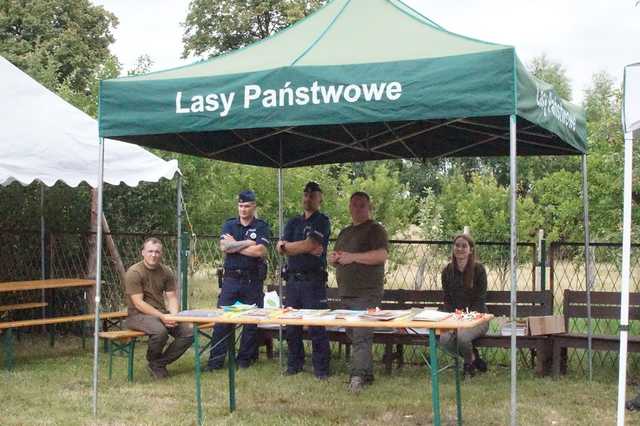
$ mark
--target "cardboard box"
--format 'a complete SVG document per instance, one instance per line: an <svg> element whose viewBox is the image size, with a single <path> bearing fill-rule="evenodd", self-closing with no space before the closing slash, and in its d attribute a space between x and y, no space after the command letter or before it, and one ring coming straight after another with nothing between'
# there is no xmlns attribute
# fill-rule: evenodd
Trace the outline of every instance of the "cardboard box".
<svg viewBox="0 0 640 426"><path fill-rule="evenodd" d="M528 335L528 321L516 321L516 336L524 336ZM506 319L500 323L501 335L504 336L511 336L511 322Z"/></svg>
<svg viewBox="0 0 640 426"><path fill-rule="evenodd" d="M563 315L554 315L552 316L538 316L528 317L527 321L528 325L529 335L534 336L556 334L565 332L565 323Z"/></svg>

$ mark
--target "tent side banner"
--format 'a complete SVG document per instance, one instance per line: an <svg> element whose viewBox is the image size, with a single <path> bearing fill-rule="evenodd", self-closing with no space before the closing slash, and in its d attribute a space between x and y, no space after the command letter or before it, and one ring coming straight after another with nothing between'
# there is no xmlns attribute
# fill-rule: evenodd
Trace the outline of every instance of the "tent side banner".
<svg viewBox="0 0 640 426"><path fill-rule="evenodd" d="M566 101L559 96L552 86L531 76L518 59L517 64L517 79L518 101L517 114L531 122L555 134L579 152L585 153L587 148L586 141L586 121L583 109Z"/></svg>
<svg viewBox="0 0 640 426"><path fill-rule="evenodd" d="M634 135L640 133L640 63L625 66L624 75L624 88L623 111L623 123L625 132L633 132Z"/></svg>
<svg viewBox="0 0 640 426"><path fill-rule="evenodd" d="M493 116L508 114L514 110L513 93L513 48L496 51L431 59L354 65L285 67L267 71L211 77L198 77L163 80L108 80L101 82L100 101L100 135L110 137L272 127L411 120L458 117Z"/></svg>

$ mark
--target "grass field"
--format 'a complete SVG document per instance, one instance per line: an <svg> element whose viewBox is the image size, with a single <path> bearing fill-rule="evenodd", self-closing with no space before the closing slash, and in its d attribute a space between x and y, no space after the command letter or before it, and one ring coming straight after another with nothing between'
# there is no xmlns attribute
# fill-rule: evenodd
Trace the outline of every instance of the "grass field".
<svg viewBox="0 0 640 426"><path fill-rule="evenodd" d="M91 416L91 392L92 352L82 349L78 337L59 338L56 348L49 348L45 337L25 336L17 345L17 367L13 372L0 371L0 425L46 425L191 425L196 423L192 351L170 367L171 379L155 383L146 372L144 359L145 343L136 347L135 383L127 384L124 358L116 358L113 381L109 382L106 376L106 357L101 353L98 418ZM346 392L347 366L343 359L332 359L333 376L326 382L318 382L309 372L290 378L281 375L277 359L269 360L262 356L260 362L249 370L240 371L237 376L237 412L228 414L226 370L203 375L203 396L206 425L427 425L431 423L431 393L426 368L417 366L407 366L386 376L377 364L376 383L358 396ZM613 371L598 372L590 385L582 376L569 375L557 381L534 377L531 371L522 369L518 377L519 425L602 425L615 423L616 377ZM490 373L463 382L463 408L466 425L504 425L509 423L509 368L490 364ZM449 370L440 375L443 424L454 424L455 416L453 371ZM626 425L640 424L640 413L627 413ZM635 392L630 385L627 393Z"/></svg>

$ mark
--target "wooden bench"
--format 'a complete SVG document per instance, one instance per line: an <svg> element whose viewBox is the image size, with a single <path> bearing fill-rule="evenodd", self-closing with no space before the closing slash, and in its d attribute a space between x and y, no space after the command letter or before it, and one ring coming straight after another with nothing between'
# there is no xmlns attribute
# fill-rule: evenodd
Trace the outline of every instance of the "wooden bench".
<svg viewBox="0 0 640 426"><path fill-rule="evenodd" d="M414 290L390 289L384 291L380 309L386 309L439 308L442 304L444 297L442 290ZM391 372L393 361L397 361L398 367L402 366L404 361L404 345L411 345L427 346L427 340L425 335L402 332L374 333L374 343L384 345L383 363L387 372ZM553 311L553 295L551 291L518 291L517 296L517 314L519 318L531 316L551 315ZM548 336L518 336L517 345L519 349L530 349L532 360L537 374L543 374L549 370L551 365L551 342ZM488 312L496 316L510 316L510 291L487 291L487 306ZM510 337L491 332L473 342L476 347L510 348ZM327 300L329 309L340 309L340 300L337 287L328 287L327 292ZM334 331L328 331L329 340L348 345L350 341L344 332ZM270 285L268 291L278 291L278 286ZM309 337L305 332L305 338Z"/></svg>
<svg viewBox="0 0 640 426"><path fill-rule="evenodd" d="M14 321L10 321L0 322L0 331L2 335L4 355L4 365L5 369L11 369L14 367L15 359L14 355L12 334L14 329L44 325L52 325L76 322L82 322L94 320L95 314L83 314L81 315L24 320ZM100 314L100 318L104 321L126 318L128 312L106 312ZM82 341L83 349L85 346L84 327L82 327Z"/></svg>
<svg viewBox="0 0 640 426"><path fill-rule="evenodd" d="M588 349L588 336L586 332L587 324L587 291L580 291L564 290L563 312L565 320L565 327L566 333L553 335L551 339L553 348L553 376L557 378L561 372L566 372L567 366L567 348ZM621 297L620 292L601 292L591 291L591 318L596 324L598 320L617 320L619 326ZM619 351L620 341L619 335L597 333L592 335L592 350L599 351ZM640 293L629 293L629 321L640 321ZM640 352L640 336L628 335L628 352ZM571 330L572 320L581 320L584 324L579 332Z"/></svg>
<svg viewBox="0 0 640 426"><path fill-rule="evenodd" d="M26 303L11 304L5 305L0 305L0 320L8 320L11 312L22 310L27 310L40 308L45 307L49 304L45 302L28 302Z"/></svg>
<svg viewBox="0 0 640 426"><path fill-rule="evenodd" d="M36 309L37 308L45 307L49 304L45 302L27 302L29 303L24 303L4 305L0 305L0 313L13 311L18 310Z"/></svg>
<svg viewBox="0 0 640 426"><path fill-rule="evenodd" d="M123 355L127 357L127 377L129 382L133 382L134 366L134 357L135 345L138 338L146 336L144 332L135 330L125 329L114 331L104 331L99 333L99 337L105 341L106 345L106 350L109 354L108 363L108 376L110 381L112 377L113 363L113 355ZM207 343L200 348L199 355L201 355L210 348L213 340L213 335L205 330L211 330L215 324L211 323L209 324L201 324L198 328L199 334L207 340ZM258 345L266 345L267 355L269 358L273 358L273 351L272 340L258 337Z"/></svg>

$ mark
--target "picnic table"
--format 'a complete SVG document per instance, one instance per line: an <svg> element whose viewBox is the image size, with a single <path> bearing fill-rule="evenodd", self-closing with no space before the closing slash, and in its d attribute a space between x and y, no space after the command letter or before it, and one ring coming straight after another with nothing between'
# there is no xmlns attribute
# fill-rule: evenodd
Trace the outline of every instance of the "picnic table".
<svg viewBox="0 0 640 426"><path fill-rule="evenodd" d="M199 326L203 324L220 323L240 325L250 324L280 326L292 325L303 326L322 326L329 327L391 329L399 328L418 329L428 329L428 337L430 361L433 419L433 424L437 426L441 425L439 382L439 372L436 335L448 331L456 332L460 329L473 327L489 321L494 317L490 314L485 314L480 318L469 320L460 320L452 318L439 321L417 321L410 318L400 318L388 321L366 320L328 319L324 317L304 319L286 319L274 317L263 318L241 315L237 313L212 316L203 311L202 317L195 311L189 311L190 315L172 315L167 318L179 322L192 323L194 327L195 385L198 425L203 424L203 416L201 398L201 372L199 344ZM229 409L232 413L236 408L235 387L235 344L228 344ZM457 423L462 425L462 411L459 366L459 358L455 356L455 365ZM226 338L231 342L235 342L235 326Z"/></svg>
<svg viewBox="0 0 640 426"><path fill-rule="evenodd" d="M63 279L52 279L5 282L0 282L0 293L19 292L38 290L44 290L49 292L46 298L50 302L32 302L7 305L3 305L3 310L8 312L14 310L35 308L36 307L47 307L46 317L54 316L55 311L54 296L53 292L58 289L67 288L90 288L95 286L95 280L72 278L65 278ZM84 295L86 301L86 289Z"/></svg>
<svg viewBox="0 0 640 426"><path fill-rule="evenodd" d="M52 347L54 343L54 334L51 327L57 324L69 322L85 321L87 316L86 311L86 306L81 307L81 315L62 317L55 317L55 298L54 292L59 289L70 288L79 288L84 289L84 298L87 302L87 289L95 286L95 280L71 278L53 279L5 282L0 282L0 294L7 293L43 290L47 292L46 301L18 303L9 304L0 306L0 334L2 334L2 343L4 355L4 367L8 369L13 368L14 361L12 337L12 330L35 326L46 326L49 332L49 342ZM18 321L11 321L8 314L14 311L41 308L45 308L45 318L36 318ZM84 326L82 332L84 348Z"/></svg>

